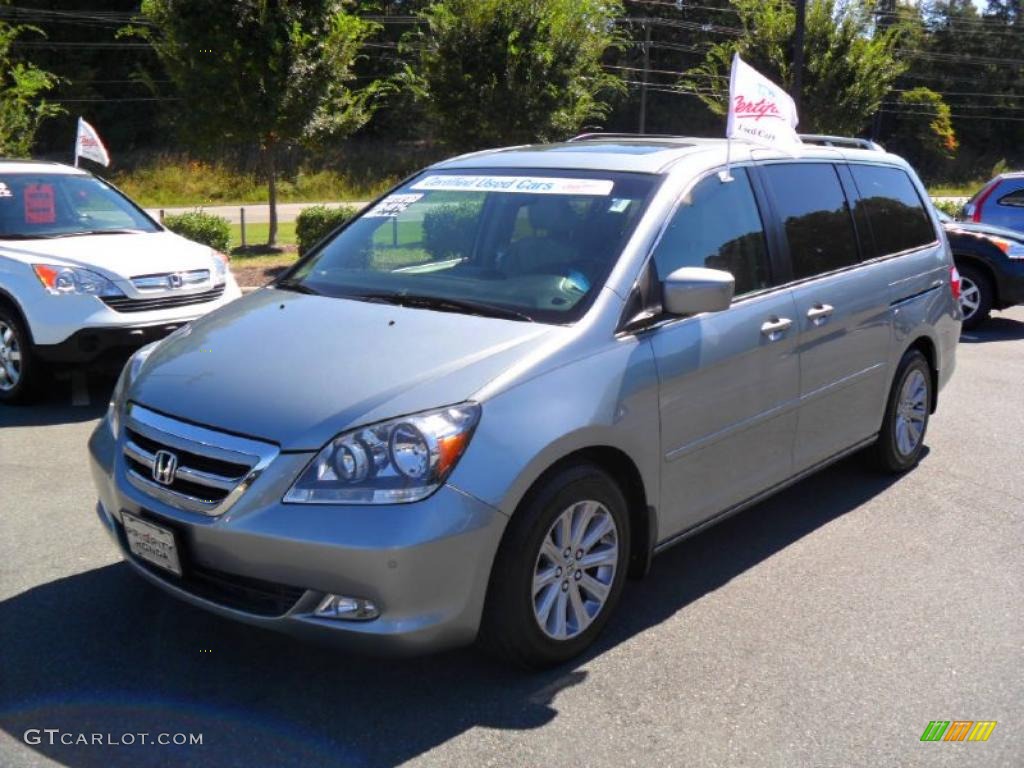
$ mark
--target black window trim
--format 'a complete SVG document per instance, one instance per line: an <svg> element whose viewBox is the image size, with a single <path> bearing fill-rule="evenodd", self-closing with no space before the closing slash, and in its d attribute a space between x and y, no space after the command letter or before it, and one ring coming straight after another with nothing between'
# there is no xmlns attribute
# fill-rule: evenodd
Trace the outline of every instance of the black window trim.
<svg viewBox="0 0 1024 768"><path fill-rule="evenodd" d="M1009 208L1024 208L1024 187L1017 187L1002 195L996 200L996 204ZM1004 200L1015 195L1021 195L1021 204L1011 203L1005 203Z"/></svg>

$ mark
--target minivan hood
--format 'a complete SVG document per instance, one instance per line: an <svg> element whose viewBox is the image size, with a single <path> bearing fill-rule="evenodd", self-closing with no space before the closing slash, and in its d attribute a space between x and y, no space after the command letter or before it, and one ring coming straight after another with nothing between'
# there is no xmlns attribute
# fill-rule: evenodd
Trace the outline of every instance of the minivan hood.
<svg viewBox="0 0 1024 768"><path fill-rule="evenodd" d="M0 250L5 255L26 263L46 263L64 266L78 266L98 271L110 279L123 281L135 276L214 268L210 248L193 242L167 231L162 232L71 236L47 239L16 241L0 241Z"/></svg>
<svg viewBox="0 0 1024 768"><path fill-rule="evenodd" d="M263 289L204 316L168 338L153 351L130 390L129 400L166 414L219 429L278 443L285 450L315 450L347 428L464 401L528 353L542 337L566 333L563 327Z"/></svg>

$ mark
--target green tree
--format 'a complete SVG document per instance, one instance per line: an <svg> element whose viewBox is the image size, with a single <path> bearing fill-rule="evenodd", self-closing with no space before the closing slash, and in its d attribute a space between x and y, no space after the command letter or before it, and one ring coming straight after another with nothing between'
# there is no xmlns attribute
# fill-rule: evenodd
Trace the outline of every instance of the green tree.
<svg viewBox="0 0 1024 768"><path fill-rule="evenodd" d="M57 77L32 64L14 60L11 49L19 36L28 31L39 32L36 28L23 25L11 25L0 20L0 156L30 156L37 130L43 121L64 111L57 105L47 101L43 96L57 84Z"/></svg>
<svg viewBox="0 0 1024 768"><path fill-rule="evenodd" d="M182 98L178 116L185 141L205 150L226 143L257 149L267 182L270 213L268 246L275 243L277 231L277 183L280 154L295 145L314 145L326 139L349 135L370 119L374 87L353 88L353 67L365 40L377 27L351 13L352 3L342 0L142 0L142 19L150 25L133 31L149 39Z"/></svg>
<svg viewBox="0 0 1024 768"><path fill-rule="evenodd" d="M442 141L461 149L562 138L579 130L586 122L604 118L608 111L608 100L622 90L621 79L606 72L600 64L604 52L619 42L613 23L622 10L618 0L439 0L421 14L427 25L407 38L406 45L420 47L419 72L407 71L426 104Z"/></svg>
<svg viewBox="0 0 1024 768"><path fill-rule="evenodd" d="M863 130L905 67L897 58L896 49L901 32L899 26L877 31L874 25L871 3L866 0L849 0L840 4L834 0L809 0L807 7L805 43L805 63L801 101L800 127L802 131L854 135ZM703 62L689 71L682 81L684 89L697 94L715 114L724 115L727 111L728 79L733 53L738 52L748 63L788 90L792 85L793 42L796 18L793 3L788 0L733 0L743 35L717 43L709 49Z"/></svg>
<svg viewBox="0 0 1024 768"><path fill-rule="evenodd" d="M899 94L896 103L900 119L887 140L887 148L912 159L922 173L931 174L944 160L953 159L958 148L958 142L951 118L951 110L940 94L926 87L918 87Z"/></svg>

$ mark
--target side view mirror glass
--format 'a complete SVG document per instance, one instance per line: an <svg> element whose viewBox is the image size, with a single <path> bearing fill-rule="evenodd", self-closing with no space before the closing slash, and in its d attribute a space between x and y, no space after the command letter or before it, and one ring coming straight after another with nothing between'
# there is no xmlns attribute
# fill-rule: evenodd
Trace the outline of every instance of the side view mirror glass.
<svg viewBox="0 0 1024 768"><path fill-rule="evenodd" d="M674 315L687 315L705 312L715 312L727 309L731 304L734 292L735 280L732 274L725 271L700 267L682 267L669 274L662 284L662 302L665 312Z"/></svg>

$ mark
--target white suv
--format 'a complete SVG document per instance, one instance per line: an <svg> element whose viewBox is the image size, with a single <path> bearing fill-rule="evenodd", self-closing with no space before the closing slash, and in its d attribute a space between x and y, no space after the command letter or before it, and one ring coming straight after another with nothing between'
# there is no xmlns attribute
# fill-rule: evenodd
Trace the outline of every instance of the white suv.
<svg viewBox="0 0 1024 768"><path fill-rule="evenodd" d="M224 255L167 231L111 185L79 169L54 163L0 161L0 402L22 401L33 393L33 381L43 362L88 362L111 350L139 347L240 296Z"/></svg>

